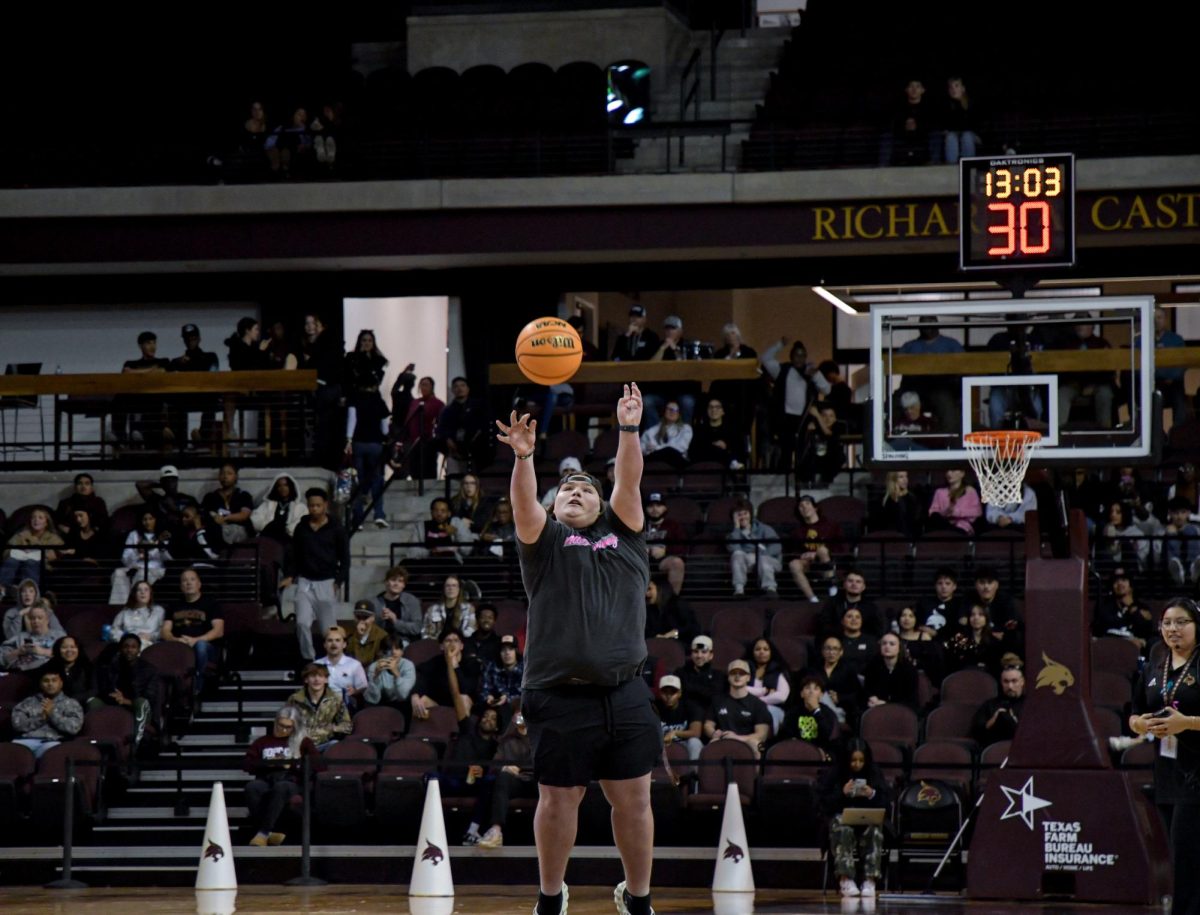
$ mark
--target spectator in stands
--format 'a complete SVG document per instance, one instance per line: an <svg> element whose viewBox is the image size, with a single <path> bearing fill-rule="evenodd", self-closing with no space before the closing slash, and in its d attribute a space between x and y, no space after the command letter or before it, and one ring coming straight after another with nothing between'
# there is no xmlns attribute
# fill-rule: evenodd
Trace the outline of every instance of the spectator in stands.
<svg viewBox="0 0 1200 915"><path fill-rule="evenodd" d="M148 507L142 514L138 526L127 535L121 558L122 565L112 573L109 604L123 605L128 599L132 584L141 581L155 583L165 575L165 562L173 558L168 549L172 539L169 530L161 530L159 516Z"/></svg>
<svg viewBox="0 0 1200 915"><path fill-rule="evenodd" d="M119 443L148 441L153 445L159 444L163 426L163 401L161 395L122 394L114 397L111 423L113 436ZM169 369L169 360L157 357L157 336L153 332L145 331L139 334L137 341L142 356L138 359L125 361L122 368L122 374L147 374L165 372Z"/></svg>
<svg viewBox="0 0 1200 915"><path fill-rule="evenodd" d="M1162 395L1163 410L1170 409L1172 413L1172 426L1185 422L1189 417L1188 400L1185 384L1186 369L1182 367L1155 367L1155 387ZM1169 310L1158 305L1154 310L1154 348L1179 348L1187 346L1183 337L1170 329L1171 319ZM1135 335L1134 347L1140 346L1142 336Z"/></svg>
<svg viewBox="0 0 1200 915"><path fill-rule="evenodd" d="M365 668L369 667L379 656L388 637L387 631L375 623L375 614L373 602L365 599L356 602L354 606L355 627L353 635L349 638L345 649L347 654L356 660Z"/></svg>
<svg viewBox="0 0 1200 915"><path fill-rule="evenodd" d="M1137 644L1141 653L1148 658L1150 644L1157 636L1153 614L1146 604L1135 596L1130 576L1124 568L1117 568L1113 574L1108 594L1102 597L1096 610L1092 628L1095 637L1114 636L1128 639Z"/></svg>
<svg viewBox="0 0 1200 915"><path fill-rule="evenodd" d="M337 139L343 127L342 103L327 103L322 106L321 113L313 119L311 126L315 156L318 164L325 166L326 172L333 172L337 154Z"/></svg>
<svg viewBox="0 0 1200 915"><path fill-rule="evenodd" d="M1092 419L1100 429L1112 429L1115 419L1115 390L1114 375L1113 371L1059 373L1058 393L1060 422L1064 424L1070 420L1073 401L1082 397L1091 400ZM1093 317L1089 312L1080 312L1073 316L1079 323L1074 327L1076 340L1066 349L1081 351L1111 349L1111 343L1094 332L1095 325L1090 322Z"/></svg>
<svg viewBox="0 0 1200 915"><path fill-rule="evenodd" d="M689 759L694 760L699 758L702 748L703 721L706 710L689 698L685 698L682 691L682 683L678 675L668 674L660 678L658 686L658 696L653 702L662 727L664 748L676 743L685 743Z"/></svg>
<svg viewBox="0 0 1200 915"><path fill-rule="evenodd" d="M377 386L351 389L347 402L345 454L352 459L358 478L358 483L352 502L351 530L356 530L362 525L368 506L368 498L373 509L375 528L385 529L389 528L383 496L384 488L385 443L389 434L390 412L380 395Z"/></svg>
<svg viewBox="0 0 1200 915"><path fill-rule="evenodd" d="M1166 548L1168 559L1168 570L1172 580L1175 584L1183 586L1187 580L1194 584L1200 581L1200 527L1191 522L1193 506L1187 497L1177 495L1169 500L1167 505L1168 517Z"/></svg>
<svg viewBox="0 0 1200 915"><path fill-rule="evenodd" d="M50 665L59 671L63 679L63 693L83 705L96 696L96 671L88 655L80 650L77 640L70 636L62 636L56 640L52 649L52 657Z"/></svg>
<svg viewBox="0 0 1200 915"><path fill-rule="evenodd" d="M924 410L920 395L916 391L908 390L900 393L899 398L900 408L899 414L892 417L889 435L897 439L907 439L902 442L892 442L895 446L914 450L923 450L925 446L921 442L906 440L912 436L928 435L938 430L938 422L934 415Z"/></svg>
<svg viewBox="0 0 1200 915"><path fill-rule="evenodd" d="M669 507L660 492L651 492L646 503L644 535L652 568L664 573L674 594L678 595L682 590L686 570L684 556L687 550L687 538L682 526L668 517Z"/></svg>
<svg viewBox="0 0 1200 915"><path fill-rule="evenodd" d="M181 529L183 509L190 505L199 507L199 503L195 498L179 489L180 477L178 469L173 465L165 465L160 469L158 482L144 480L135 482L136 490L151 513L155 514L162 534L174 534Z"/></svg>
<svg viewBox="0 0 1200 915"><path fill-rule="evenodd" d="M1154 538L1161 537L1165 532L1165 527L1158 517L1156 506L1156 488L1154 484L1141 478L1137 467L1127 465L1118 468L1115 478L1115 485L1109 495L1109 501L1121 501L1126 507L1128 520L1144 534ZM1152 546L1153 555L1157 558L1161 552L1160 545L1162 541L1153 541Z"/></svg>
<svg viewBox="0 0 1200 915"><path fill-rule="evenodd" d="M308 125L308 114L306 108L298 107L293 111L289 122L279 125L273 129L264 144L272 177L289 179L293 165L299 165L301 171L313 155L313 137Z"/></svg>
<svg viewBox="0 0 1200 915"><path fill-rule="evenodd" d="M3 638L7 640L29 630L27 622L29 612L36 606L43 606L49 612L49 631L57 637L65 636L65 630L52 609L44 603L37 583L31 579L25 579L15 588L16 604L5 612L3 619Z"/></svg>
<svg viewBox="0 0 1200 915"><path fill-rule="evenodd" d="M374 330L364 329L359 332L353 351L345 355L345 366L346 392L348 399L358 392L377 391L383 381L389 361L378 348Z"/></svg>
<svg viewBox="0 0 1200 915"><path fill-rule="evenodd" d="M705 716L703 731L706 740L733 739L741 741L751 748L754 758L758 759L772 731L773 719L765 703L749 692L751 673L750 664L742 659L735 659L729 663L727 670L729 688L724 694L715 696Z"/></svg>
<svg viewBox="0 0 1200 915"><path fill-rule="evenodd" d="M65 559L70 564L85 564L93 567L98 565L100 559L105 558L108 552L106 539L93 523L90 513L84 508L74 510L70 527L64 535L64 547L58 551L59 559Z"/></svg>
<svg viewBox="0 0 1200 915"><path fill-rule="evenodd" d="M698 417L692 427L693 433L691 442L688 448L688 454L692 462L710 461L719 463L731 470L742 470L747 459L746 448L746 432L737 424L740 417L730 417L720 399L713 397L708 401L704 416Z"/></svg>
<svg viewBox="0 0 1200 915"><path fill-rule="evenodd" d="M782 545L775 530L770 526L754 518L752 505L744 500L735 504L732 513L733 529L726 535L727 549L730 554L730 563L734 597L744 596L749 570L757 569L759 586L768 597L777 598L776 574L782 569Z"/></svg>
<svg viewBox="0 0 1200 915"><path fill-rule="evenodd" d="M411 661L403 657L404 646L398 636L388 635L382 645L380 656L369 667L367 673L368 684L363 694L363 699L367 706L385 705L395 708L405 714L406 721L410 713L409 697L416 683L417 676L415 667Z"/></svg>
<svg viewBox="0 0 1200 915"><path fill-rule="evenodd" d="M864 630L863 614L858 607L850 606L842 614L839 635L844 651L843 660L856 675L861 676L867 664L875 655L878 649L878 639Z"/></svg>
<svg viewBox="0 0 1200 915"><path fill-rule="evenodd" d="M271 325L267 337L260 343L265 359L265 364L262 368L278 370L296 370L299 366L299 361L288 338L286 326L283 321L277 321Z"/></svg>
<svg viewBox="0 0 1200 915"><path fill-rule="evenodd" d="M319 761L317 747L307 733L303 714L295 707L287 704L276 712L271 734L257 738L248 748L242 769L253 776L244 789L249 814L257 830L249 844L256 847L277 846L284 842L286 835L275 830L279 819L293 797L300 793L303 776L302 759L308 756L314 764Z"/></svg>
<svg viewBox="0 0 1200 915"><path fill-rule="evenodd" d="M973 668L984 670L996 676L1000 669L1000 661L1003 651L999 634L993 630L992 620L985 608L976 603L969 609L966 626L958 625L949 628L944 644L947 672Z"/></svg>
<svg viewBox="0 0 1200 915"><path fill-rule="evenodd" d="M73 483L73 493L60 501L55 513L55 519L60 533L67 534L76 524L74 513L81 509L87 511L94 528L100 530L108 527L108 510L105 500L95 494L94 480L90 473L80 473L75 476Z"/></svg>
<svg viewBox="0 0 1200 915"><path fill-rule="evenodd" d="M451 669L450 681L456 700L459 727L457 738L448 748L442 777L448 790L452 790L456 796L473 796L476 800L471 813L468 828L461 841L464 846L476 846L482 838L479 829L488 817L493 776L487 763L495 757L500 729L499 713L494 709L485 709L477 716L471 714L456 684L456 677Z"/></svg>
<svg viewBox="0 0 1200 915"><path fill-rule="evenodd" d="M264 344L261 338L261 326L258 320L252 317L246 316L238 320L235 331L224 342L228 349L228 363L231 371L250 371L264 369L268 367Z"/></svg>
<svg viewBox="0 0 1200 915"><path fill-rule="evenodd" d="M489 661L484 664L479 695L486 707L496 709L500 715L502 723L507 721L515 709L520 709L522 690L522 682L524 674L524 662L518 650L517 641L514 635L499 636L499 658L495 661Z"/></svg>
<svg viewBox="0 0 1200 915"><path fill-rule="evenodd" d="M645 430L641 437L641 447L643 454L655 461L660 461L674 468L683 469L688 465L688 449L692 439L693 431L691 425L682 419L679 404L673 400L666 404L663 419Z"/></svg>
<svg viewBox="0 0 1200 915"><path fill-rule="evenodd" d="M213 598L203 593L203 585L199 574L194 568L184 569L180 576L180 588L182 600L173 605L165 619L162 629L162 640L180 642L194 649L196 658L196 672L194 680L194 694L198 697L202 695L206 681L206 671L209 663L216 663L220 657L220 641L224 636L225 624L221 608Z"/></svg>
<svg viewBox="0 0 1200 915"><path fill-rule="evenodd" d="M47 751L79 733L83 724L84 712L80 703L63 694L63 680L61 672L55 667L40 672L39 683L40 691L22 700L12 709L12 727L17 736L12 742L26 747L32 751L36 759L40 759Z"/></svg>
<svg viewBox="0 0 1200 915"><path fill-rule="evenodd" d="M909 423L918 422L922 427L920 431L929 431L919 419L925 415L921 411L921 404L927 405L935 427L944 432L955 433L961 429L961 395L957 395L939 376L905 376L900 381L901 401L901 410L904 410L903 392L915 393L918 398L915 419L910 400L906 418ZM963 346L957 339L940 334L939 319L936 315L923 315L919 320L918 337L903 344L899 352L904 355L939 355L963 352Z"/></svg>
<svg viewBox="0 0 1200 915"><path fill-rule="evenodd" d="M820 650L821 654L820 663L816 672L822 679L824 686L824 695L842 723L856 721L861 703L861 685L856 671L850 663L845 660L845 650L840 636L831 634L823 639Z"/></svg>
<svg viewBox="0 0 1200 915"><path fill-rule="evenodd" d="M172 553L171 558L184 561L199 567L211 567L212 561L219 558L218 547L222 547L221 528L215 523L206 525L199 509L189 505L183 511L180 535L171 541Z"/></svg>
<svg viewBox="0 0 1200 915"><path fill-rule="evenodd" d="M1021 624L1021 620L1010 595L1001 592L997 574L994 568L984 565L978 567L975 574L975 595L970 599L986 610L996 630L1011 631Z"/></svg>
<svg viewBox="0 0 1200 915"><path fill-rule="evenodd" d="M823 375L830 385L830 391L822 398L833 407L837 416L846 422L848 429L853 432L861 432L857 418L853 392L845 379L841 367L835 362L831 360L825 360L818 364L818 371Z"/></svg>
<svg viewBox="0 0 1200 915"><path fill-rule="evenodd" d="M832 551L841 547L842 533L838 524L821 517L816 501L811 495L805 494L798 497L794 510L799 522L792 535L793 543L789 551L794 555L787 565L797 587L810 602L819 602L808 576L811 571L817 573L832 597L836 594L835 571Z"/></svg>
<svg viewBox="0 0 1200 915"><path fill-rule="evenodd" d="M454 474L472 470L477 472L490 464L494 453L494 439L490 411L482 400L470 397L470 387L465 377L458 376L451 381L452 400L446 404L439 416L435 433L436 447L445 455L447 473Z"/></svg>
<svg viewBox="0 0 1200 915"><path fill-rule="evenodd" d="M367 686L366 676L363 664L346 653L347 633L341 626L333 626L327 632L324 640L325 656L317 659L316 663L323 665L329 670L329 683L332 689L341 694L347 706L353 708L355 704L354 700Z"/></svg>
<svg viewBox="0 0 1200 915"><path fill-rule="evenodd" d="M977 111L972 106L963 79L959 76L951 76L947 81L947 99L943 110L944 146L944 161L948 164L956 164L961 157L974 157L980 140L978 133L979 123Z"/></svg>
<svg viewBox="0 0 1200 915"><path fill-rule="evenodd" d="M506 558L511 559L515 557L517 540L512 505L507 497L500 497L492 507L490 516L484 524L479 534L476 549L477 554L501 559Z"/></svg>
<svg viewBox="0 0 1200 915"><path fill-rule="evenodd" d="M938 686L941 682L943 665L941 646L934 638L930 631L919 625L917 614L911 606L904 606L898 613L893 628L900 640L906 653L918 671L924 671L934 686Z"/></svg>
<svg viewBox="0 0 1200 915"><path fill-rule="evenodd" d="M134 718L135 727L134 749L141 744L147 725L151 721L158 704L159 679L157 670L141 657L142 641L137 634L129 632L119 638L117 653L107 663L99 667L96 673L97 695L88 707L114 705L128 709Z"/></svg>
<svg viewBox="0 0 1200 915"><path fill-rule="evenodd" d="M788 337L781 337L779 341L766 349L762 356L762 366L774 383L770 397L770 421L772 438L778 450L778 457L773 469L790 471L794 457L801 451L802 428L818 395L830 393L829 381L808 360L807 347L799 340L792 345L788 364L782 366L777 360L777 355L788 342Z"/></svg>
<svg viewBox="0 0 1200 915"><path fill-rule="evenodd" d="M486 849L495 849L503 846L503 827L506 821L510 799L517 797L533 798L537 796L537 787L534 780L533 759L533 750L523 715L518 711L513 717L508 728L500 738L496 754L493 760L493 772L495 780L492 786L490 815L486 821L491 824L478 841L478 847Z"/></svg>
<svg viewBox="0 0 1200 915"><path fill-rule="evenodd" d="M861 896L873 899L876 893L876 881L880 879L884 832L882 825L852 826L843 824L841 814L847 807L889 808L891 801L888 780L874 763L871 748L862 738L850 738L834 766L829 766L820 776L816 789L818 803L822 813L828 820L830 848L835 860L834 868L843 898ZM858 859L861 859L863 875L861 890L855 880Z"/></svg>
<svg viewBox="0 0 1200 915"><path fill-rule="evenodd" d="M477 623L475 609L463 593L462 583L458 576L450 575L444 579L442 600L431 604L424 614L423 627L423 637L441 640L446 632L455 631L465 638L471 636L475 631Z"/></svg>
<svg viewBox="0 0 1200 915"><path fill-rule="evenodd" d="M921 165L940 162L942 152L942 141L934 129L934 115L929 104L924 100L925 88L920 79L911 79L906 83L904 99L896 105L890 117L890 123L881 143L879 165L884 166L898 166Z"/></svg>
<svg viewBox="0 0 1200 915"><path fill-rule="evenodd" d="M1151 549L1150 541L1142 536L1142 529L1132 521L1130 510L1124 502L1114 502L1109 507L1108 522L1103 529L1103 538L1097 545L1098 559L1101 554L1113 565L1127 565L1143 571L1147 570Z"/></svg>
<svg viewBox="0 0 1200 915"><path fill-rule="evenodd" d="M426 376L421 378L418 384L418 397L411 397L411 387L416 380L411 363L398 378L392 390L393 426L393 443L390 464L396 472L411 477L419 476L431 478L436 476L438 452L433 441L437 420L445 405L435 394L433 378Z"/></svg>
<svg viewBox="0 0 1200 915"><path fill-rule="evenodd" d="M377 622L390 635L396 636L404 647L414 640L422 638L423 614L420 601L406 590L409 576L407 569L403 566L394 566L385 574L385 588L373 599Z"/></svg>
<svg viewBox="0 0 1200 915"><path fill-rule="evenodd" d="M972 728L972 736L982 748L997 742L1014 739L1019 719L1023 713L1025 682L1023 671L1018 665L1005 668L1000 675L1001 695L983 701L974 718Z"/></svg>
<svg viewBox="0 0 1200 915"><path fill-rule="evenodd" d="M168 423L164 434L168 442L174 442L177 448L182 449L187 445L189 411L201 412L200 427L192 434L195 439L212 439L215 428L215 400L210 394L174 395L166 400ZM197 324L187 323L181 329L181 335L185 348L183 354L171 360L168 365L168 372L214 372L219 370L219 360L217 354L201 349L201 334Z"/></svg>
<svg viewBox="0 0 1200 915"><path fill-rule="evenodd" d="M800 739L813 744L821 750L826 759L831 759L834 748L834 741L838 728L838 718L832 707L825 702L824 680L815 674L808 674L801 679L798 693L793 693L790 702L783 708L783 720L777 734L777 740Z"/></svg>
<svg viewBox="0 0 1200 915"><path fill-rule="evenodd" d="M838 417L833 406L827 402L820 402L810 407L809 414L801 429L802 447L796 459L796 477L799 482L829 485L846 464L845 451L841 443Z"/></svg>
<svg viewBox="0 0 1200 915"><path fill-rule="evenodd" d="M65 543L53 526L49 511L39 507L30 512L27 524L10 537L3 561L0 565L0 585L11 586L24 579L32 579L40 588L42 567L53 562L57 555L53 547L61 547Z"/></svg>
<svg viewBox="0 0 1200 915"><path fill-rule="evenodd" d="M308 511L305 502L301 500L299 490L295 480L290 474L282 473L275 477L265 498L251 514L250 521L255 531L262 537L268 538L284 546L290 546L296 526Z"/></svg>
<svg viewBox="0 0 1200 915"><path fill-rule="evenodd" d="M1190 521L1195 522L1200 521L1200 480L1197 475L1197 467L1190 461L1186 461L1179 465L1176 481L1169 486L1167 493L1168 502L1177 497L1183 498L1188 507ZM1168 514L1170 508L1168 503Z"/></svg>
<svg viewBox="0 0 1200 915"><path fill-rule="evenodd" d="M309 661L300 672L300 679L305 685L288 697L287 705L299 711L306 733L322 753L337 740L350 734L352 730L351 716L340 694L328 688L329 680L329 670L325 665Z"/></svg>
<svg viewBox="0 0 1200 915"><path fill-rule="evenodd" d="M484 492L477 474L469 472L462 477L458 491L450 501L451 517L466 520L472 533L479 534L492 516L492 502Z"/></svg>
<svg viewBox="0 0 1200 915"><path fill-rule="evenodd" d="M430 518L423 522L424 544L429 559L421 564L435 567L456 566L461 562L459 543L470 543L474 539L465 520L452 518L449 500L442 497L435 497L430 503Z"/></svg>
<svg viewBox="0 0 1200 915"><path fill-rule="evenodd" d="M884 634L878 641L878 653L868 661L863 671L864 681L863 688L868 708L889 703L905 705L918 712L918 680L917 669L907 654L904 643L897 634L889 632Z"/></svg>
<svg viewBox="0 0 1200 915"><path fill-rule="evenodd" d="M1067 510L1078 509L1084 513L1090 539L1094 534L1095 530L1103 525L1108 495L1106 488L1094 471L1084 468L1072 468L1055 475L1054 484L1055 490L1064 494Z"/></svg>
<svg viewBox="0 0 1200 915"><path fill-rule="evenodd" d="M264 106L258 101L254 101L250 105L248 118L243 122L239 145L239 149L243 154L266 161L264 146L268 133L268 129ZM255 162L260 168L262 164Z"/></svg>
<svg viewBox="0 0 1200 915"><path fill-rule="evenodd" d="M739 421L743 428L747 428L754 414L755 400L759 385L759 379L753 380L717 380L710 385L709 392L712 398L723 404L732 418ZM758 359L758 352L744 342L738 326L732 322L728 322L722 328L723 345L714 352L713 358L722 360L731 359ZM696 461L712 459L696 457ZM737 459L744 462L744 456ZM699 421L693 425L700 426Z"/></svg>
<svg viewBox="0 0 1200 915"><path fill-rule="evenodd" d="M32 671L46 664L53 656L53 646L59 637L51 632L49 624L49 609L40 602L32 607L26 615L26 630L4 641L0 648L0 666L9 671Z"/></svg>
<svg viewBox="0 0 1200 915"><path fill-rule="evenodd" d="M674 639L686 644L691 644L695 636L699 635L700 627L690 606L674 592L667 581L660 576L653 576L648 584L646 592L646 615L645 638L661 638Z"/></svg>
<svg viewBox="0 0 1200 915"><path fill-rule="evenodd" d="M200 504L201 514L205 525L216 524L224 544L240 543L251 537L254 532L250 520L254 507L251 495L238 487L238 469L230 462L222 462L218 474L218 488L206 494Z"/></svg>
<svg viewBox="0 0 1200 915"><path fill-rule="evenodd" d="M612 361L647 361L658 351L660 344L658 336L651 330L646 329L646 311L643 305L634 303L630 308L628 328L625 333L617 338L611 357Z"/></svg>
<svg viewBox="0 0 1200 915"><path fill-rule="evenodd" d="M969 536L974 534L974 524L982 516L982 505L976 489L967 483L965 471L958 468L950 468L945 473L946 485L935 491L926 522L926 531L960 531Z"/></svg>
<svg viewBox="0 0 1200 915"><path fill-rule="evenodd" d="M751 681L747 689L748 693L759 698L765 703L772 720L772 733L777 733L783 721L783 709L791 694L790 682L785 664L780 657L773 643L764 637L755 640L746 657L751 669Z"/></svg>
<svg viewBox="0 0 1200 915"><path fill-rule="evenodd" d="M869 635L877 638L889 629L886 614L874 602L866 598L867 582L864 572L857 568L850 568L844 573L841 591L826 602L818 618L818 632L837 635L841 633L843 618L847 610L853 608L859 611L863 627Z"/></svg>
<svg viewBox="0 0 1200 915"><path fill-rule="evenodd" d="M650 393L644 395L645 411L643 428L651 428L657 424L666 401L673 400L679 405L682 421L690 426L695 410L696 395L700 393L698 382L680 381L674 383L653 385ZM657 349L650 358L651 361L676 361L686 359L682 320L679 316L669 315L663 322L663 338Z"/></svg>
<svg viewBox="0 0 1200 915"><path fill-rule="evenodd" d="M707 709L714 698L724 690L725 685L719 672L713 668L713 641L709 635L698 635L692 639L689 657L680 668L675 671L675 675L680 679L685 695L701 709Z"/></svg>
<svg viewBox="0 0 1200 915"><path fill-rule="evenodd" d="M455 671L463 702L470 708L473 696L477 695L481 674L481 668L477 659L464 654L464 640L462 634L455 630L448 630L441 636L442 653L422 663L417 669L417 684L411 696L412 713L416 719L429 718L429 709L434 706L455 706L450 685L449 671Z"/></svg>
<svg viewBox="0 0 1200 915"><path fill-rule="evenodd" d="M1025 428L1023 421L1030 419L1046 420L1047 407L1044 402L1043 389L1035 386L997 385L990 387L988 395L989 425L993 429ZM1009 353L1008 373L1012 375L1033 374L1031 353L1046 350L1046 340L1039 326L1021 323L1021 315L1011 314L1006 316L1009 324L990 338L985 347L988 351ZM1065 421L1065 417L1060 417L1060 422Z"/></svg>
<svg viewBox="0 0 1200 915"><path fill-rule="evenodd" d="M954 570L948 567L941 567L936 571L934 581L934 595L920 598L917 603L916 609L921 630L934 638L948 624L953 625L966 616L961 597L957 596L957 575Z"/></svg>
<svg viewBox="0 0 1200 915"><path fill-rule="evenodd" d="M145 581L140 581L133 588L123 608L116 616L111 625L110 641L117 642L125 635L131 634L138 636L143 649L159 641L165 617L165 609L155 602L152 585Z"/></svg>
<svg viewBox="0 0 1200 915"><path fill-rule="evenodd" d="M317 371L317 389L313 398L314 421L313 442L313 453L323 467L334 470L340 465L341 448L339 444L342 424L339 420L342 391L344 354L342 342L329 333L320 317L310 313L304 318L304 336L299 368Z"/></svg>
<svg viewBox="0 0 1200 915"><path fill-rule="evenodd" d="M924 511L919 498L909 488L909 477L907 471L892 471L887 473L884 494L880 502L870 504L868 515L868 527L872 532L881 531L895 531L903 535L906 540L912 541L918 539L924 526Z"/></svg>
<svg viewBox="0 0 1200 915"><path fill-rule="evenodd" d="M1022 486L1022 497L1020 502L1006 505L997 505L989 503L985 505L984 519L988 525L1002 529L1009 529L1015 531L1023 531L1027 511L1037 511L1037 497L1032 487L1025 482Z"/></svg>
<svg viewBox="0 0 1200 915"><path fill-rule="evenodd" d="M464 651L468 656L476 658L480 664L499 663L502 637L495 629L497 614L495 606L490 603L480 603L476 609L476 629L469 637L464 638Z"/></svg>
<svg viewBox="0 0 1200 915"><path fill-rule="evenodd" d="M311 630L315 620L322 632L326 633L336 625L337 592L344 584L349 574L349 553L348 540L343 528L328 514L328 496L323 488L311 488L305 493L308 513L296 527L293 536L293 548L287 559L285 577L280 583L281 589L296 583L295 614L298 640L302 659L311 660L315 657Z"/></svg>
<svg viewBox="0 0 1200 915"><path fill-rule="evenodd" d="M571 473L582 473L582 466L580 460L576 457L569 455L560 460L558 467L558 477L560 481ZM560 486L556 484L548 489L540 501L543 508L551 512Z"/></svg>

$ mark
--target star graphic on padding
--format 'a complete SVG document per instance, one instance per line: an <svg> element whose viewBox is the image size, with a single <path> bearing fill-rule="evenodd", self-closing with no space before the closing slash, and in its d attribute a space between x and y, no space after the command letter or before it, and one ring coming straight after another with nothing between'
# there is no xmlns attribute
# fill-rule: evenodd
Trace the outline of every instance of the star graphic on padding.
<svg viewBox="0 0 1200 915"><path fill-rule="evenodd" d="M1000 817L1001 821L1019 816L1031 831L1034 829L1034 811L1052 806L1050 801L1039 798L1034 795L1033 777L1031 776L1020 790L1004 786L1000 786L1008 801L1008 807Z"/></svg>

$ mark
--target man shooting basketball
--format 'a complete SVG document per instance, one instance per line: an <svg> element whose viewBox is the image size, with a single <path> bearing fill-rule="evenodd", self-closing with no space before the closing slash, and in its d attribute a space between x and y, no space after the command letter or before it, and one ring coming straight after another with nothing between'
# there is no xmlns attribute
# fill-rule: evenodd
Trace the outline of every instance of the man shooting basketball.
<svg viewBox="0 0 1200 915"><path fill-rule="evenodd" d="M540 797L534 822L541 883L536 915L564 915L567 911L566 867L576 836L579 806L590 781L597 778L612 809L612 828L626 876L613 893L619 915L651 915L650 880L654 822L650 806L650 775L661 750L660 727L641 671L645 660L645 592L649 579L640 484L643 467L638 435L643 400L636 384L626 386L617 407L620 434L611 502L604 504L601 483L587 473L570 473L562 480L550 515L538 504L536 475L531 461L536 447L536 422L512 412L509 426L497 421L499 440L511 446L516 456L510 486L523 581L529 602L522 709L532 742Z"/></svg>

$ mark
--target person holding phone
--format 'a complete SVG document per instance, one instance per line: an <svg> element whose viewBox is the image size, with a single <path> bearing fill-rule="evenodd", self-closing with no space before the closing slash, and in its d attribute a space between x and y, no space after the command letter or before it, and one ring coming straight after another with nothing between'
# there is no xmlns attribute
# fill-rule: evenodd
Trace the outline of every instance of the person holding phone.
<svg viewBox="0 0 1200 915"><path fill-rule="evenodd" d="M1156 801L1168 819L1175 873L1172 913L1200 912L1200 675L1197 630L1200 625L1200 606L1192 599L1181 597L1168 600L1158 622L1165 650L1153 651L1140 676L1128 724L1134 735L1150 735L1158 740L1154 779Z"/></svg>
<svg viewBox="0 0 1200 915"><path fill-rule="evenodd" d="M887 780L873 761L869 745L861 737L848 740L835 765L828 767L822 774L817 786L817 797L822 814L827 818L831 851L835 859L835 872L840 880L840 891L843 897L874 897L876 893L875 881L880 878L883 847L883 827L878 825L854 826L843 824L841 813L848 808L888 808L891 803L891 792ZM861 888L855 880L858 860L861 860L863 875Z"/></svg>

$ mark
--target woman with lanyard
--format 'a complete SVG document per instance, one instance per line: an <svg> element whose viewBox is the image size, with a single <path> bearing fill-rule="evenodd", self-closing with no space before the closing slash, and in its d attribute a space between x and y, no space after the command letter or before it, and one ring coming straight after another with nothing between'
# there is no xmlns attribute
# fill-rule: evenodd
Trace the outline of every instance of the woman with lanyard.
<svg viewBox="0 0 1200 915"><path fill-rule="evenodd" d="M1197 655L1197 630L1200 625L1200 606L1189 598L1174 598L1167 602L1159 626L1166 649L1154 652L1144 669L1134 699L1134 711L1129 720L1130 729L1137 735L1149 734L1160 741L1155 768L1155 793L1159 807L1171 806L1170 831L1175 878L1172 915L1197 915L1200 911L1200 733L1200 659Z"/></svg>
<svg viewBox="0 0 1200 915"><path fill-rule="evenodd" d="M570 472L561 480L550 515L539 503L533 458L537 444L537 422L513 412L508 426L497 419L498 439L515 450L511 495L522 577L529 601L522 712L529 728L539 799L534 823L541 887L535 915L558 915L567 911L567 888L563 879L577 829L579 805L591 780L597 779L612 808L613 835L626 875L613 893L618 915L651 915L650 880L653 845L653 818L650 806L650 774L661 752L661 730L642 671L645 661L645 593L650 577L640 485L643 463L637 432L644 404L636 383L626 386L616 409L620 432L612 499L605 505L600 481L585 472Z"/></svg>

